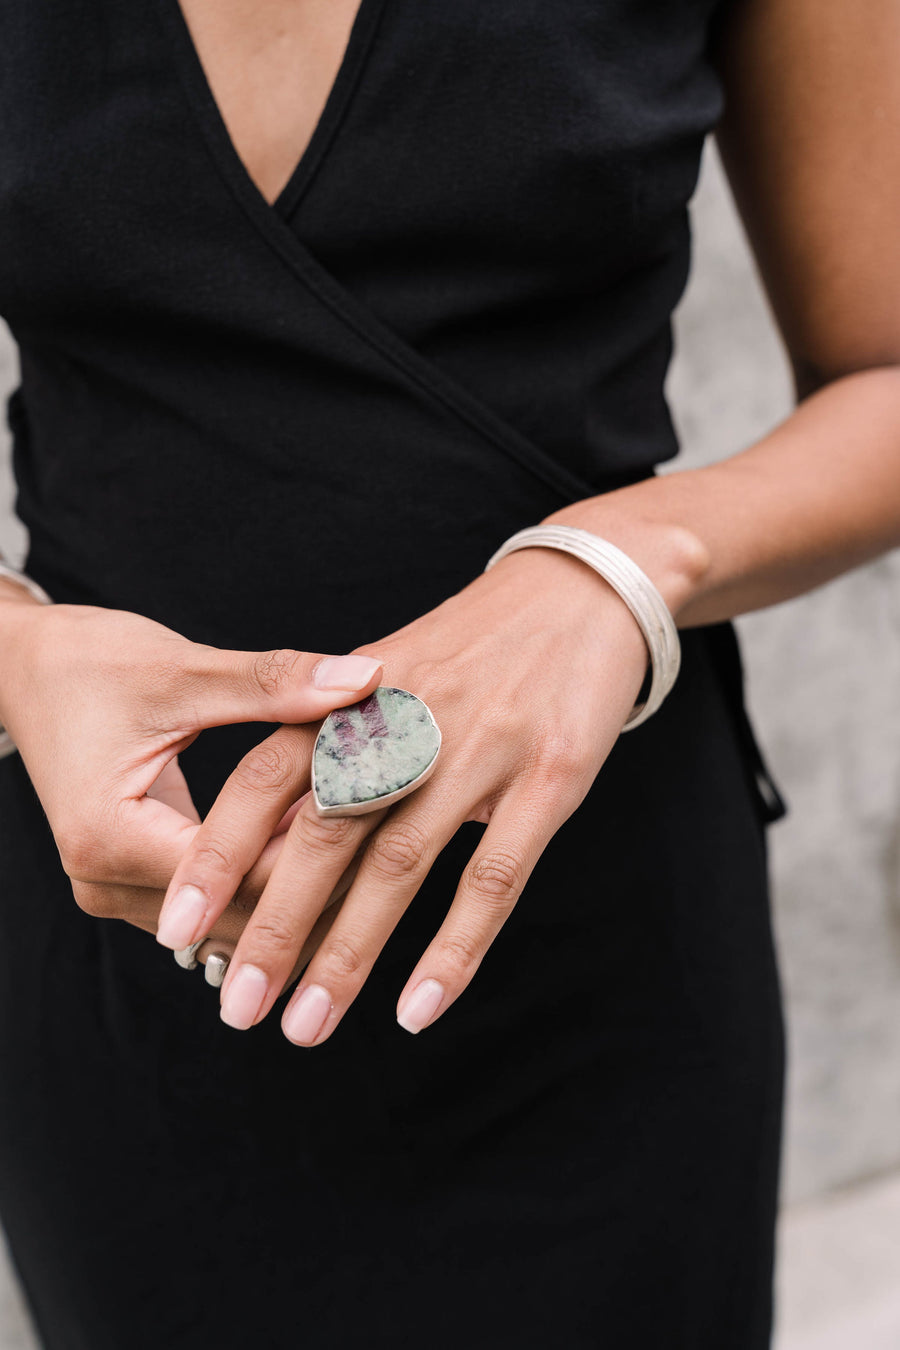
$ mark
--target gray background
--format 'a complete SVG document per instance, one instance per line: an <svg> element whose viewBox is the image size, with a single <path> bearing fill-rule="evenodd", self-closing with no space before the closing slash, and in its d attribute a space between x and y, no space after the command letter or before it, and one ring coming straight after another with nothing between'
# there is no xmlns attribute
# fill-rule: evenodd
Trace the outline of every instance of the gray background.
<svg viewBox="0 0 900 1350"><path fill-rule="evenodd" d="M900 1167L900 585L900 555L894 554L804 598L740 621L754 718L773 770L791 804L791 816L770 831L777 931L788 1010L790 1057L784 1191L786 1202L804 1201ZM677 352L669 387L684 446L683 465L697 464L730 455L761 435L790 411L791 397L786 366L714 154L709 153L694 208L696 259L689 291L677 317ZM0 480L0 547L18 554L23 538L8 510L11 488L5 471ZM9 387L16 376L13 346L3 337L0 341L0 376ZM0 1305L0 1348L12 1350L32 1344L26 1333L4 1328ZM805 1251L810 1245L809 1208L800 1205L797 1233ZM803 1347L826 1344L804 1332Z"/></svg>
<svg viewBox="0 0 900 1350"><path fill-rule="evenodd" d="M790 803L791 815L770 831L777 930L788 1009L790 1062L784 1194L794 1200L900 1166L900 554L895 553L808 596L740 620L752 711L771 765ZM688 464L722 458L757 438L791 410L788 372L716 159L709 155L695 207L695 266L691 286L678 317L678 354L670 385Z"/></svg>

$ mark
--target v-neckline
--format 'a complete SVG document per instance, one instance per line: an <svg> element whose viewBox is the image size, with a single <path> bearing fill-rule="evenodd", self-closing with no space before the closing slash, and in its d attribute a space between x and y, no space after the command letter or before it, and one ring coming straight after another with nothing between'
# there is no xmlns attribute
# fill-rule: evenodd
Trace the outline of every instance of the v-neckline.
<svg viewBox="0 0 900 1350"><path fill-rule="evenodd" d="M259 199L265 209L287 219L297 208L341 123L362 70L381 10L386 0L360 0L344 52L324 104L309 139L282 189L270 202L252 176L234 143L201 60L179 0L158 0L174 41L183 76L194 96L192 101L210 136L233 169Z"/></svg>
<svg viewBox="0 0 900 1350"><path fill-rule="evenodd" d="M257 232L279 258L286 271L367 347L378 353L401 378L411 383L423 398L438 405L555 491L559 505L597 493L598 487L554 459L392 330L358 297L352 294L307 248L293 217L346 111L361 74L387 0L361 0L344 57L313 135L284 190L270 204L244 166L220 113L177 0L156 0L158 13L174 47L178 76L210 156L230 193Z"/></svg>

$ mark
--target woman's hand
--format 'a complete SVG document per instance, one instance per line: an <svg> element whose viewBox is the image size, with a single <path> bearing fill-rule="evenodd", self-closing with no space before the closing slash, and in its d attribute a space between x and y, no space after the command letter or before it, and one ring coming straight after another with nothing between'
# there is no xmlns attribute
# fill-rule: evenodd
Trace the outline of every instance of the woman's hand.
<svg viewBox="0 0 900 1350"><path fill-rule="evenodd" d="M242 721L309 721L376 688L380 661L288 651L257 653L227 651L196 644L151 620L126 612L70 605L41 606L13 583L0 584L0 720L15 740L46 813L79 906L94 916L122 918L154 933L166 885L201 824L176 758L207 727ZM254 902L264 889L296 806L287 803L285 821L277 821L233 893L235 900L209 931L236 944ZM314 739L314 728L294 725L290 731L300 797Z"/></svg>
<svg viewBox="0 0 900 1350"><path fill-rule="evenodd" d="M203 965L212 953L232 957L248 920L270 876L289 825L300 805L299 800L288 810L257 861L242 881L232 901L217 920L207 939L194 956ZM119 918L152 934L157 934L159 917L165 895L165 889L73 881L73 891L80 908L94 916ZM199 826L200 820L176 756L170 761L147 795L165 803ZM357 856L339 881L303 947L291 977L296 978L315 952L340 910L340 905L358 870L359 860Z"/></svg>
<svg viewBox="0 0 900 1350"><path fill-rule="evenodd" d="M300 804L266 886L237 947L222 988L222 1017L241 1030L264 1018L288 982L313 926L349 860L361 851L358 875L283 1014L283 1031L296 1044L317 1045L330 1035L361 987L384 944L438 855L464 821L475 820L487 825L439 931L417 964L399 1000L399 1021L414 1033L435 1020L467 986L551 837L583 799L636 701L648 661L644 639L628 609L608 585L584 564L561 553L540 549L514 553L433 611L365 651L384 662L386 683L409 689L429 703L443 734L437 770L424 785L394 807L364 817L319 817L308 798ZM249 754L225 787L177 868L165 905L160 937L172 926L181 941L188 931L175 919L184 898L186 916L204 909L206 924L223 911L296 792L298 769L291 753L290 729L283 728ZM200 923L189 934L194 941L205 931Z"/></svg>

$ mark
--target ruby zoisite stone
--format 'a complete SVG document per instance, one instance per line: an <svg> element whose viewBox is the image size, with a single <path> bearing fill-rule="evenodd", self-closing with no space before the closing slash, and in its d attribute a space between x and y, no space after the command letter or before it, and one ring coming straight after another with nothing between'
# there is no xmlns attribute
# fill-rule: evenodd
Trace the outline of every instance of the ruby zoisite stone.
<svg viewBox="0 0 900 1350"><path fill-rule="evenodd" d="M323 815L350 815L366 813L401 798L425 781L434 768L442 737L428 705L408 691L383 685L357 704L335 710L324 721L313 749L312 788L316 810Z"/></svg>

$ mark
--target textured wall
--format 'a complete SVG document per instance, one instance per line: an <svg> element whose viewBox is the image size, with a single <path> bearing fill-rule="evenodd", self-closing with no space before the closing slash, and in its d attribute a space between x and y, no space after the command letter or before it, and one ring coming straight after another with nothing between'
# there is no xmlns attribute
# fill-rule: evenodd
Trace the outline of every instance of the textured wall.
<svg viewBox="0 0 900 1350"><path fill-rule="evenodd" d="M786 1193L795 1199L900 1163L900 556L894 556L805 598L741 622L752 704L768 756L793 809L790 818L771 832L777 922L788 1005L791 1051ZM737 451L785 415L791 405L787 375L715 158L710 154L696 204L696 265L688 296L678 318L678 349L670 388L689 464L704 462ZM9 478L0 474L0 546L18 553L22 535L8 514ZM0 339L0 379L11 385L15 363L11 346Z"/></svg>

